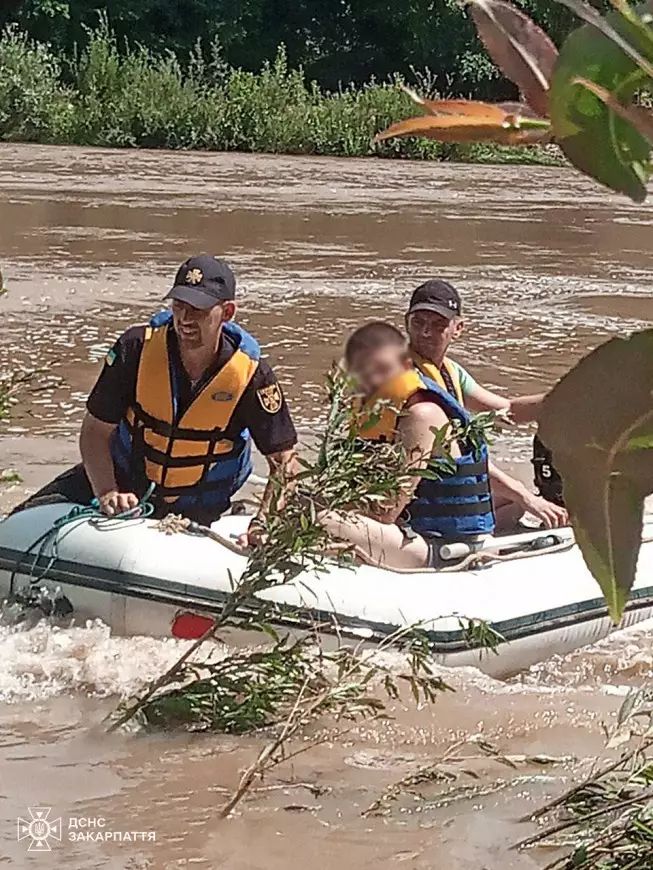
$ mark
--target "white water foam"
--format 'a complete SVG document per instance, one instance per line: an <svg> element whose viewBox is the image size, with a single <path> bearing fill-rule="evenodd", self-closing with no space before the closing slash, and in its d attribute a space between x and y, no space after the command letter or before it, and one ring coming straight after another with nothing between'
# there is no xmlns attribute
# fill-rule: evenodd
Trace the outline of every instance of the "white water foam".
<svg viewBox="0 0 653 870"><path fill-rule="evenodd" d="M11 627L0 627L0 659L3 664L0 674L0 702L40 700L56 696L79 692L98 697L133 695L171 666L188 646L188 642L182 642L171 639L157 640L146 637L112 637L108 627L98 620L81 627L58 629L44 621L29 630Z"/></svg>
<svg viewBox="0 0 653 870"><path fill-rule="evenodd" d="M0 627L0 703L39 700L76 693L102 698L113 696L121 698L133 696L171 667L188 647L190 642L146 637L113 637L108 626L96 619L82 627L60 629L44 621L29 629L18 627ZM564 656L555 656L531 668L518 678L506 682L493 678L473 667L455 668L438 667L434 670L447 684L457 691L473 688L485 694L553 694L599 690L607 694L622 694L634 685L653 676L653 619L625 631L617 632L601 642ZM379 655L382 665L397 673L406 670L405 656L398 652L387 650ZM211 657L223 655L227 648L211 646ZM208 649L204 648L198 653L197 661L206 661Z"/></svg>
<svg viewBox="0 0 653 870"><path fill-rule="evenodd" d="M579 649L565 656L554 656L546 661L533 666L521 678L521 685L541 691L549 689L598 690L607 694L622 694L632 688L653 678L653 618L628 629L615 632L606 638L590 646Z"/></svg>

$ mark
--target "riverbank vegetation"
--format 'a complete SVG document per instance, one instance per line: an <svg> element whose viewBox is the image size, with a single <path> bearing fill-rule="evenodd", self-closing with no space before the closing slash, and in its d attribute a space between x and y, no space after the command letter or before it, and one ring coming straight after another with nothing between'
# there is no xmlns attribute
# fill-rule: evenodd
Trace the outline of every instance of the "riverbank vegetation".
<svg viewBox="0 0 653 870"><path fill-rule="evenodd" d="M360 87L373 78L386 81L396 74L410 79L413 70L427 70L434 88L442 94L503 99L517 95L502 79L477 38L471 19L455 0L416 0L390 5L379 0L349 0L344 4L331 0L298 0L280 5L276 0L135 0L5 0L0 6L0 30L13 23L34 40L51 44L59 57L73 59L88 40L88 29L97 27L100 12L107 14L121 46L126 38L132 46L141 45L160 58L172 51L183 64L200 41L206 61L219 45L219 55L230 67L258 73L266 63L273 63L280 45L285 45L290 68L303 68L309 81L315 80L321 89L336 91L351 81ZM521 0L520 5L551 33L560 42L574 23L569 11L546 0Z"/></svg>
<svg viewBox="0 0 653 870"><path fill-rule="evenodd" d="M76 54L68 56L12 27L0 36L0 140L116 147L142 147L342 156L392 156L425 159L450 159L478 162L556 162L556 155L544 149L510 148L484 144L455 145L425 140L397 140L379 145L372 143L376 131L409 116L413 110L410 98L397 87L398 78L343 86L329 92L307 77L301 68L290 68L286 48L281 46L271 62L265 61L257 73L227 65L217 44L196 46L188 55L158 54L145 47L120 43L106 21L86 35ZM434 77L422 74L413 83L435 94Z"/></svg>

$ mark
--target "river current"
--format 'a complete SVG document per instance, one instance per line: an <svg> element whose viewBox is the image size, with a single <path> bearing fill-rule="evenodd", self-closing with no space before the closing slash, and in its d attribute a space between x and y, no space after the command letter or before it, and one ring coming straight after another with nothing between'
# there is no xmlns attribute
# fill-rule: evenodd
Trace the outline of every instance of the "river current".
<svg viewBox="0 0 653 870"><path fill-rule="evenodd" d="M259 338L282 383L302 432L308 438L323 418L322 374L339 354L348 331L368 318L387 318L400 325L410 291L428 277L445 277L461 290L467 326L454 354L478 380L496 390L516 394L547 388L588 350L611 336L647 326L653 320L652 207L613 197L569 170L284 157L117 151L4 145L0 147L0 266L10 293L0 301L0 368L39 371L0 437L0 467L18 470L24 481L0 486L0 512L74 461L83 403L109 345L123 329L156 311L178 264L192 253L212 252L227 258L238 274L240 321ZM402 866L419 870L538 870L553 858L545 849L518 853L508 847L533 829L517 819L572 783L583 764L602 751L605 733L628 691L650 679L653 668L652 627L646 624L563 658L554 657L504 683L472 669L442 672L454 689L429 709L395 703L392 720L363 726L302 756L273 776L228 821L219 820L217 809L262 745L260 738L106 735L101 722L122 697L134 693L168 667L184 649L177 641L113 637L101 623L61 630L42 624L28 631L0 626L0 867L128 870L225 867L229 870L301 870L310 864L350 870ZM514 770L487 758L470 761L479 777L426 788L421 799L403 797L387 817L362 815L390 784L460 743L470 755L479 738L522 758ZM49 821L62 818L62 840L50 836L51 851L31 852L17 819L31 820L30 808L49 808ZM503 436L494 447L499 460L527 480L530 430L525 426ZM69 839L87 823L95 830L146 833L146 838ZM527 761L536 754L550 757L548 766Z"/></svg>

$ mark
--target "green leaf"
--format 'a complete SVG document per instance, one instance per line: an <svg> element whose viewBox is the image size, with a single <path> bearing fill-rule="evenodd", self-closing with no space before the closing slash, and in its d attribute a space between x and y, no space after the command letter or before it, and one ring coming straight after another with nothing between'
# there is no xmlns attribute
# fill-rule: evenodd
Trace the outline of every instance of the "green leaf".
<svg viewBox="0 0 653 870"><path fill-rule="evenodd" d="M22 482L22 476L17 471L10 469L6 469L1 471L0 472L0 484L9 484L18 483Z"/></svg>
<svg viewBox="0 0 653 870"><path fill-rule="evenodd" d="M649 3L648 8L645 3L638 10L631 7L627 0L612 0L612 4L617 10L621 17L632 24L639 32L639 37L636 41L641 43L644 48L644 55L630 39L630 34L625 39L613 25L613 20L609 16L603 17L598 10L583 0L558 0L577 14L582 20L596 28L613 42L627 55L632 58L639 67L647 73L649 77L653 79L653 61L647 59L645 55L653 46L653 32L650 27L650 16L653 6Z"/></svg>
<svg viewBox="0 0 653 870"><path fill-rule="evenodd" d="M628 452L649 449L653 448L653 434L647 434L630 439L624 449Z"/></svg>
<svg viewBox="0 0 653 870"><path fill-rule="evenodd" d="M587 861L588 851L586 845L583 845L575 849L571 857L571 863L574 868L580 868L584 866Z"/></svg>
<svg viewBox="0 0 653 870"><path fill-rule="evenodd" d="M540 435L553 453L555 465L563 478L565 498L578 543L588 567L604 592L612 620L619 621L634 581L641 538L645 497L653 491L653 451L631 449L632 442L643 444L653 442L653 330L645 330L625 339L613 339L586 356L546 397L540 419Z"/></svg>
<svg viewBox="0 0 653 870"><path fill-rule="evenodd" d="M578 83L578 79L585 79L610 92L622 103L628 103L647 78L634 59L596 26L587 24L570 34L562 47L554 73L549 96L549 109L556 140L566 155L576 167L617 192L624 193L636 201L644 201L647 193L647 182L651 172L651 142L592 92ZM645 39L646 25L638 19L637 24L614 10L603 19L624 40L646 57L651 51L651 44Z"/></svg>
<svg viewBox="0 0 653 870"><path fill-rule="evenodd" d="M418 476L426 480L439 481L443 479L443 473L427 468L423 468L418 471Z"/></svg>

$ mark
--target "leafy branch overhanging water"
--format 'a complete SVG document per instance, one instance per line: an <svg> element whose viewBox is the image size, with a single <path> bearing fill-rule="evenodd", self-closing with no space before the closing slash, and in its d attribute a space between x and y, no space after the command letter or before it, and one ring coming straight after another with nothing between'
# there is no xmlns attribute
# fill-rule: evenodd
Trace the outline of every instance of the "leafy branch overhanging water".
<svg viewBox="0 0 653 870"><path fill-rule="evenodd" d="M310 592L310 580L297 580L307 572L315 578L335 563L353 567L351 550L330 538L317 517L321 509L364 510L374 503L395 498L409 476L403 451L397 444L366 445L357 436L360 415L351 401L351 382L337 367L328 378L330 409L324 434L292 483L294 489L287 498L281 482L265 521L266 545L255 548L240 580L232 580L232 590L210 629L140 698L120 706L109 725L111 731L133 720L147 729L175 728L241 734L273 728L274 736L247 771L236 794L226 805L225 813L230 811L259 777L300 750L289 749L290 741L310 724L328 715L337 724L387 716L387 700L397 700L406 686L417 704L433 702L446 687L430 660L428 639L419 626L409 626L396 632L374 650L340 640L335 650L323 648L319 625L301 637L280 636L268 625L276 606L259 595L276 586L296 582ZM220 638L225 630L235 627L265 632L271 642L252 651L237 651L218 658L214 645L203 662L194 655L206 640ZM428 473L444 473L451 467L448 451L453 440L464 435L474 442L484 439L494 423L491 415L483 415L464 429L437 433L442 456L430 462ZM480 620L460 618L461 629L470 646L495 647L502 639ZM379 653L389 647L404 651L404 669L388 668ZM381 406L367 420L368 426L382 410Z"/></svg>

